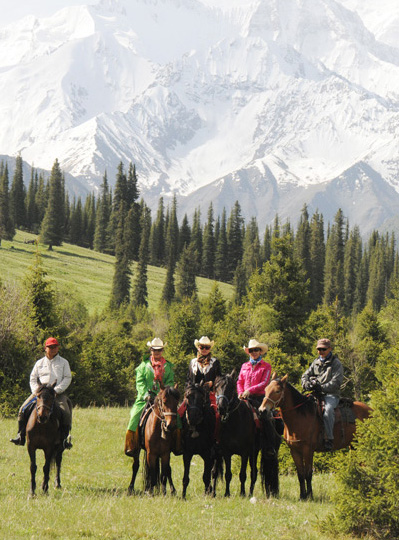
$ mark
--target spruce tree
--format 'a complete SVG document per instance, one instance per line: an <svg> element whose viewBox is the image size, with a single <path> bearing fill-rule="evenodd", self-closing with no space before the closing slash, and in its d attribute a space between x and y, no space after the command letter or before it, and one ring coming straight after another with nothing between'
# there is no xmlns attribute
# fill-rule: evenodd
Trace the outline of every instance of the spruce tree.
<svg viewBox="0 0 399 540"><path fill-rule="evenodd" d="M233 279L237 264L242 259L243 251L243 239L244 221L241 214L241 208L239 202L236 201L230 215L227 225L227 239L228 243L227 266L229 280Z"/></svg>
<svg viewBox="0 0 399 540"><path fill-rule="evenodd" d="M179 231L177 219L177 201L176 196L174 196L171 209L168 213L166 237L166 249L167 269L167 273L162 295L161 301L167 304L170 304L174 298L175 294L174 274L177 260L178 238Z"/></svg>
<svg viewBox="0 0 399 540"><path fill-rule="evenodd" d="M79 196L77 201L74 199L71 209L70 216L71 214L70 223L70 228L69 241L73 244L78 245L82 245L83 229L83 221L82 204L81 199Z"/></svg>
<svg viewBox="0 0 399 540"><path fill-rule="evenodd" d="M64 236L64 208L63 183L62 174L59 165L58 160L56 160L53 166L49 182L49 197L45 214L41 228L41 240L43 244L48 244L50 249L53 245L58 246L61 246Z"/></svg>
<svg viewBox="0 0 399 540"><path fill-rule="evenodd" d="M107 227L110 217L111 211L110 200L110 196L108 184L107 173L105 172L103 177L103 181L101 187L101 194L97 206L94 239L94 250L104 253L107 246Z"/></svg>
<svg viewBox="0 0 399 540"><path fill-rule="evenodd" d="M332 302L337 298L341 302L343 301L344 283L344 218L341 208L336 213L327 241L326 248L326 254L324 270L324 302L328 304Z"/></svg>
<svg viewBox="0 0 399 540"><path fill-rule="evenodd" d="M35 199L38 215L38 226L40 231L41 226L46 210L48 199L48 195L49 189L47 189L46 184L44 178L40 173L38 181L36 194Z"/></svg>
<svg viewBox="0 0 399 540"><path fill-rule="evenodd" d="M348 240L345 245L344 258L344 285L343 306L346 314L349 315L353 308L355 300L356 284L356 280L361 262L362 256L362 243L359 228L356 226L349 234Z"/></svg>
<svg viewBox="0 0 399 540"><path fill-rule="evenodd" d="M184 248L178 263L177 266L177 271L178 279L176 289L177 295L180 300L194 297L197 295L196 274L196 258L193 243Z"/></svg>
<svg viewBox="0 0 399 540"><path fill-rule="evenodd" d="M82 214L83 220L83 234L81 240L81 245L88 248L92 249L94 244L95 225L96 217L96 202L94 194L89 194L86 198Z"/></svg>
<svg viewBox="0 0 399 540"><path fill-rule="evenodd" d="M119 162L118 168L113 196L111 216L108 225L107 230L108 248L112 252L116 252L116 234L121 222L125 223L127 214L129 210L127 177L124 171L124 167L122 162ZM121 212L123 212L124 216L121 216ZM117 234L121 234L119 230Z"/></svg>
<svg viewBox="0 0 399 540"><path fill-rule="evenodd" d="M311 279L311 259L310 254L311 234L311 230L309 222L309 216L307 206L305 203L302 210L295 237L294 245L295 251L297 257L302 263L303 267L305 271L306 279Z"/></svg>
<svg viewBox="0 0 399 540"><path fill-rule="evenodd" d="M16 228L26 228L26 192L23 179L23 164L21 156L17 156L16 160L15 167L10 193L10 208L11 218Z"/></svg>
<svg viewBox="0 0 399 540"><path fill-rule="evenodd" d="M38 211L36 203L36 196L38 185L38 176L33 167L32 167L31 171L31 175L26 198L26 225L27 229L31 232L37 233L39 229Z"/></svg>
<svg viewBox="0 0 399 540"><path fill-rule="evenodd" d="M6 163L2 169L2 173L0 176L0 239L12 240L15 234L15 227L10 215L9 194L9 186L8 167Z"/></svg>
<svg viewBox="0 0 399 540"><path fill-rule="evenodd" d="M192 225L191 232L191 242L190 242L193 247L193 252L197 262L199 266L198 270L198 274L203 275L202 268L203 241L203 237L201 223L201 215L200 208L196 208L194 212Z"/></svg>
<svg viewBox="0 0 399 540"><path fill-rule="evenodd" d="M244 274L244 283L246 283L254 271L260 270L262 260L258 226L256 218L254 216L250 221L246 228L243 243L243 252L242 263Z"/></svg>
<svg viewBox="0 0 399 540"><path fill-rule="evenodd" d="M165 223L164 204L163 197L160 197L158 205L157 217L151 228L150 241L150 258L151 264L159 266L161 265L165 265L165 234L166 230L165 227Z"/></svg>
<svg viewBox="0 0 399 540"><path fill-rule="evenodd" d="M220 222L220 227L218 236L218 240L216 245L215 262L215 277L217 280L227 282L229 274L227 264L228 245L227 236L226 213L225 208L223 210Z"/></svg>
<svg viewBox="0 0 399 540"><path fill-rule="evenodd" d="M214 268L215 250L214 227L214 223L213 206L211 202L208 209L207 223L205 224L203 238L203 255L201 261L201 275L202 275L210 279L214 279Z"/></svg>
<svg viewBox="0 0 399 540"><path fill-rule="evenodd" d="M138 264L137 267L132 298L132 304L136 306L143 306L148 307L147 270L149 250L149 240L151 225L151 211L142 200L141 211L141 224L140 222L141 235Z"/></svg>
<svg viewBox="0 0 399 540"><path fill-rule="evenodd" d="M181 226L179 230L179 244L178 255L180 256L184 248L184 247L189 245L191 240L191 229L188 221L187 214L185 214L183 218Z"/></svg>
<svg viewBox="0 0 399 540"><path fill-rule="evenodd" d="M126 254L125 243L125 224L124 222L126 213L124 208L125 204L122 200L119 207L119 222L116 230L115 245L115 264L110 303L111 309L118 309L122 304L126 304L129 302L130 294L130 279L131 273L130 266L130 262Z"/></svg>

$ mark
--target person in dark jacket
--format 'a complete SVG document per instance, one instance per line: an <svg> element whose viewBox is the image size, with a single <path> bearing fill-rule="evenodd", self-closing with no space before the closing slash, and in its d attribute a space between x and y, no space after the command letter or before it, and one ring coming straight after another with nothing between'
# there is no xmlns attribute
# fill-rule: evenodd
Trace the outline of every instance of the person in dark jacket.
<svg viewBox="0 0 399 540"><path fill-rule="evenodd" d="M335 416L335 409L339 402L340 394L340 390L343 380L343 367L337 356L333 354L330 339L323 338L318 340L316 349L320 355L312 363L303 375L301 380L304 390L309 391L314 391L322 395L322 398L325 403L323 415L324 429L324 446L327 451L333 450L333 432Z"/></svg>

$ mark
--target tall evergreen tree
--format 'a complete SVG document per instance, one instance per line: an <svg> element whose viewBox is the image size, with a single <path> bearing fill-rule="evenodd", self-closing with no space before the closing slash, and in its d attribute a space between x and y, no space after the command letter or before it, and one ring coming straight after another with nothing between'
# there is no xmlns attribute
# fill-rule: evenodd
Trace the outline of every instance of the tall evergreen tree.
<svg viewBox="0 0 399 540"><path fill-rule="evenodd" d="M266 262L270 259L271 255L272 230L270 226L266 226L264 236L263 243L262 258L262 262Z"/></svg>
<svg viewBox="0 0 399 540"><path fill-rule="evenodd" d="M305 203L302 210L295 237L294 245L295 251L297 257L302 263L303 267L305 271L306 279L311 279L311 259L310 254L311 234L311 230L309 222L309 216L307 206Z"/></svg>
<svg viewBox="0 0 399 540"><path fill-rule="evenodd" d="M201 215L200 208L196 208L194 212L192 225L191 230L191 244L193 247L193 253L196 261L198 265L202 262L203 246L203 238L201 222ZM200 271L197 272L200 273Z"/></svg>
<svg viewBox="0 0 399 540"><path fill-rule="evenodd" d="M119 162L118 168L113 196L111 216L108 225L107 229L108 247L111 252L116 251L116 232L122 222L126 225L126 217L129 210L127 178L124 169L123 163ZM123 212L124 216L121 216L121 212ZM119 230L117 234L121 234Z"/></svg>
<svg viewBox="0 0 399 540"><path fill-rule="evenodd" d="M260 240L259 239L259 231L257 221L254 216L250 221L246 228L243 243L243 253L242 262L244 274L244 282L246 283L254 271L260 270L262 261Z"/></svg>
<svg viewBox="0 0 399 540"><path fill-rule="evenodd" d="M10 208L11 218L13 221L16 228L26 228L26 192L23 179L23 163L20 154L16 159L15 169L10 192Z"/></svg>
<svg viewBox="0 0 399 540"><path fill-rule="evenodd" d="M32 232L37 233L39 229L38 212L36 201L36 194L38 186L38 177L37 173L32 166L31 175L26 198L26 226L28 230Z"/></svg>
<svg viewBox="0 0 399 540"><path fill-rule="evenodd" d="M328 304L332 302L337 298L341 302L343 302L344 280L344 219L342 210L340 208L335 215L334 222L330 230L330 234L327 240L326 249L325 269L324 274L324 301Z"/></svg>
<svg viewBox="0 0 399 540"><path fill-rule="evenodd" d="M131 273L130 266L130 262L126 254L125 243L125 224L124 222L126 213L124 208L125 202L121 201L119 209L119 219L118 226L116 230L115 255L115 264L110 303L111 309L118 309L122 304L126 304L129 302L130 294L130 279Z"/></svg>
<svg viewBox="0 0 399 540"><path fill-rule="evenodd" d="M203 254L200 265L201 269L201 274L206 277L210 279L214 279L214 268L215 250L214 227L214 223L213 206L211 202L208 209L207 223L205 224L203 238Z"/></svg>
<svg viewBox="0 0 399 540"><path fill-rule="evenodd" d="M310 227L310 285L309 300L311 308L315 308L322 302L324 294L324 277L325 255L324 224L323 216L316 211L311 218Z"/></svg>
<svg viewBox="0 0 399 540"><path fill-rule="evenodd" d="M184 247L189 245L191 240L191 229L188 221L187 214L185 214L183 218L181 226L179 230L179 247L178 251L179 257L182 252L184 248Z"/></svg>
<svg viewBox="0 0 399 540"><path fill-rule="evenodd" d="M133 305L138 306L148 306L147 274L147 270L149 250L149 240L151 225L151 213L149 208L145 204L143 200L141 206L141 222L140 226L141 232L141 236L139 252L139 256L132 298Z"/></svg>
<svg viewBox="0 0 399 540"><path fill-rule="evenodd" d="M111 211L110 200L110 196L108 184L107 173L105 172L103 177L103 181L101 187L101 194L97 205L94 240L94 250L101 252L105 252L107 245L107 227L110 217Z"/></svg>
<svg viewBox="0 0 399 540"><path fill-rule="evenodd" d="M41 240L44 244L48 244L50 248L54 245L57 246L61 245L64 237L64 207L63 184L62 174L57 160L56 159L51 172L49 183L49 196L45 214L43 220L41 227Z"/></svg>
<svg viewBox="0 0 399 540"><path fill-rule="evenodd" d="M96 217L96 202L94 194L89 194L86 198L83 210L83 235L81 241L83 246L92 249L94 244L95 225Z"/></svg>
<svg viewBox="0 0 399 540"><path fill-rule="evenodd" d="M220 221L220 227L218 236L218 240L216 245L215 262L215 277L217 280L227 282L229 274L227 264L228 244L227 235L226 212L224 208L222 214Z"/></svg>
<svg viewBox="0 0 399 540"><path fill-rule="evenodd" d="M0 176L0 239L12 240L15 234L15 227L10 215L9 192L9 183L8 168L7 164L1 168L2 170Z"/></svg>
<svg viewBox="0 0 399 540"><path fill-rule="evenodd" d="M173 199L171 211L167 213L169 214L167 221L166 244L167 273L162 295L162 301L167 304L170 304L174 298L175 294L174 274L177 260L178 238L179 231L177 219L177 200L175 195Z"/></svg>
<svg viewBox="0 0 399 540"><path fill-rule="evenodd" d="M43 175L39 173L39 176L35 198L36 205L38 214L38 226L40 230L43 219L45 214L48 201L49 189L48 184L46 184Z"/></svg>
<svg viewBox="0 0 399 540"><path fill-rule="evenodd" d="M183 300L197 295L196 274L196 264L194 246L195 245L191 244L184 248L178 263L177 268L178 279L176 289L177 295L180 300Z"/></svg>
<svg viewBox="0 0 399 540"><path fill-rule="evenodd" d="M239 202L236 201L229 217L227 225L227 238L228 242L227 265L229 279L232 280L238 263L242 258L243 252L243 239L244 221L241 214L241 208Z"/></svg>
<svg viewBox="0 0 399 540"><path fill-rule="evenodd" d="M344 285L343 304L346 315L350 314L353 308L355 300L356 284L356 280L361 262L362 254L362 243L359 228L356 226L349 234L349 236L345 245L344 258Z"/></svg>
<svg viewBox="0 0 399 540"><path fill-rule="evenodd" d="M82 246L83 232L83 219L82 204L81 199L79 196L77 201L74 199L70 212L70 228L69 241L73 244Z"/></svg>
<svg viewBox="0 0 399 540"><path fill-rule="evenodd" d="M163 197L160 197L158 207L157 215L156 219L152 225L150 236L150 258L151 264L159 266L161 265L165 265L165 234L166 230L165 225L165 217L164 202Z"/></svg>

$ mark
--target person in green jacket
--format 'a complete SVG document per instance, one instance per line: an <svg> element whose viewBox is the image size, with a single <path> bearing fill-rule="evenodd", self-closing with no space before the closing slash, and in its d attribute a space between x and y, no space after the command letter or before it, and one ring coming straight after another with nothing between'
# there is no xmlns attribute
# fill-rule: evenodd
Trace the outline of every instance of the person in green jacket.
<svg viewBox="0 0 399 540"><path fill-rule="evenodd" d="M163 351L167 344L160 339L156 337L151 342L147 342L150 352L150 357L144 359L136 369L136 382L137 398L131 409L130 415L130 419L126 433L125 442L125 454L131 458L134 454L135 450L139 447L139 437L138 426L142 412L147 402L148 398L156 396L160 389L160 382L165 386L173 386L174 380L173 365L163 357ZM181 419L177 415L177 427L175 435L175 447L174 452L176 455L181 454Z"/></svg>

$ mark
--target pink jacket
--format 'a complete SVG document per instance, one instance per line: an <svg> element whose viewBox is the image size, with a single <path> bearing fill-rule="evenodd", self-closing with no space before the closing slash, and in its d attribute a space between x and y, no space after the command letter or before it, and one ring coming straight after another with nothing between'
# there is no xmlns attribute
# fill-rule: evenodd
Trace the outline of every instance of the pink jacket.
<svg viewBox="0 0 399 540"><path fill-rule="evenodd" d="M270 379L271 371L271 365L262 359L260 362L253 367L250 361L247 362L242 365L237 382L237 391L239 395L245 390L249 390L251 394L262 395Z"/></svg>

